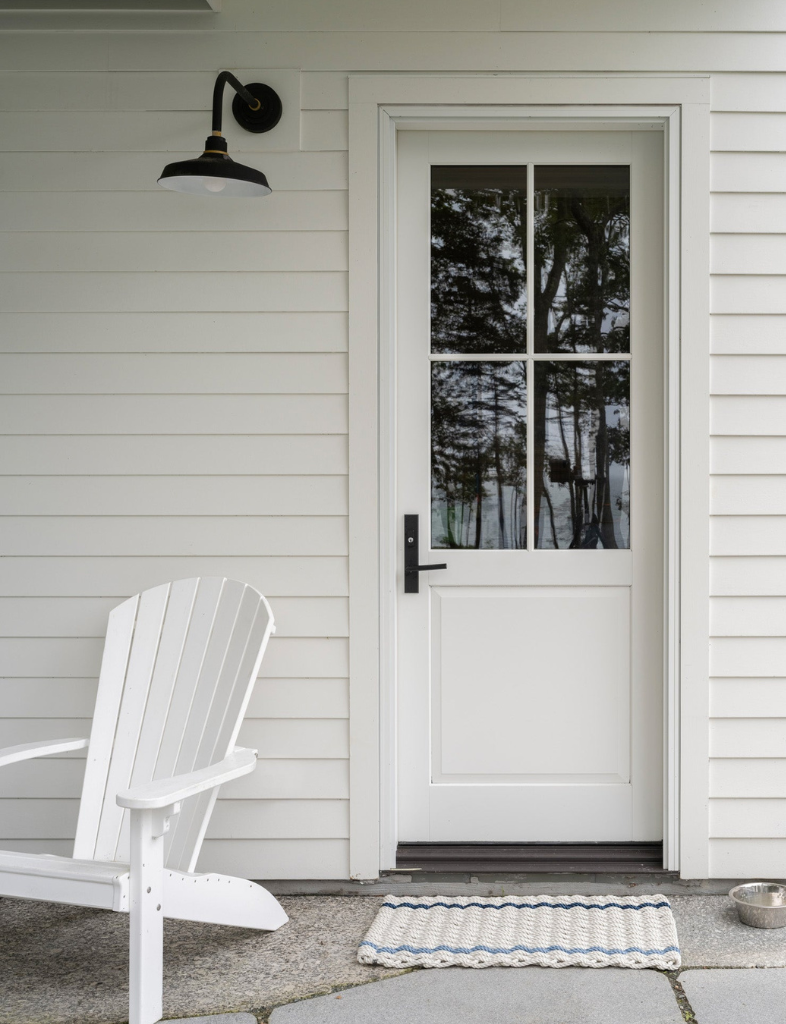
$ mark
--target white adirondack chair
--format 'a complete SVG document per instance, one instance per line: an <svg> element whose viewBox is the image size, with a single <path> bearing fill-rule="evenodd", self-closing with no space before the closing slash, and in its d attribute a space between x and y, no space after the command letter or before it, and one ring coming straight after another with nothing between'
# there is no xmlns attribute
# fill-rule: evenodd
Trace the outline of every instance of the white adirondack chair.
<svg viewBox="0 0 786 1024"><path fill-rule="evenodd" d="M130 913L130 1024L153 1024L162 1017L163 916L274 931L289 919L271 893L250 881L221 875L193 873L219 785L253 771L257 752L234 745L274 622L267 600L249 585L220 578L195 578L155 587L127 600L110 613L90 740L74 739L25 744L0 751L0 765L88 747L87 761L73 857L0 851L0 895L51 901Z"/></svg>

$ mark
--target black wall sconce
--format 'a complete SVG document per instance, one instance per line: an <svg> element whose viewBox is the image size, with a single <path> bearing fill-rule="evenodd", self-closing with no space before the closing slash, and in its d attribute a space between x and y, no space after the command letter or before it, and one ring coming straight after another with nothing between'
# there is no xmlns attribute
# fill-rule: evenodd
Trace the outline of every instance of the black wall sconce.
<svg viewBox="0 0 786 1024"><path fill-rule="evenodd" d="M228 82L236 92L232 105L232 111L237 122L246 130L255 133L264 133L274 128L281 118L282 104L276 92L266 84L254 83L244 86L227 70L217 76L213 92L212 131L206 141L204 154L194 159L167 164L157 182L164 188L193 195L243 197L265 196L272 192L264 173L236 162L228 156L226 140L222 136L222 105L224 86Z"/></svg>

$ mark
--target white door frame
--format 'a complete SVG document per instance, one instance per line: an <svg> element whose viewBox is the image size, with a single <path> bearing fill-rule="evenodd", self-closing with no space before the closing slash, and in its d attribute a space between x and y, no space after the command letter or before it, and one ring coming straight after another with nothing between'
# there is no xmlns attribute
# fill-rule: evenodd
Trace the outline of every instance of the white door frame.
<svg viewBox="0 0 786 1024"><path fill-rule="evenodd" d="M664 130L665 176L665 466L665 508L664 866L687 877L708 877L709 717L709 81L707 77L402 75L352 75L349 93L349 338L350 877L376 878L380 870L395 866L396 828L395 759L395 601L397 572L395 536L395 194L396 132L405 129L629 129Z"/></svg>

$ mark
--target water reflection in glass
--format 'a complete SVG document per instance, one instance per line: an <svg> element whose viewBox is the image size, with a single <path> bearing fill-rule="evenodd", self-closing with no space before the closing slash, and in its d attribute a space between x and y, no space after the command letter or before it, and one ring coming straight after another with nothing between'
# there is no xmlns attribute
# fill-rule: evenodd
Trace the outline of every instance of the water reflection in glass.
<svg viewBox="0 0 786 1024"><path fill-rule="evenodd" d="M526 351L526 202L527 168L514 166L434 166L432 170L431 214L431 338L433 353L510 353Z"/></svg>
<svg viewBox="0 0 786 1024"><path fill-rule="evenodd" d="M436 362L432 364L432 548L472 548L495 549L526 548L526 362L465 362Z"/></svg>
<svg viewBox="0 0 786 1024"><path fill-rule="evenodd" d="M615 360L602 362L536 362L534 384L534 543L536 548L630 548L629 362Z"/></svg>
<svg viewBox="0 0 786 1024"><path fill-rule="evenodd" d="M534 225L535 282L534 341L536 352L629 352L630 292L629 273L630 223L629 166L537 166L535 170Z"/></svg>

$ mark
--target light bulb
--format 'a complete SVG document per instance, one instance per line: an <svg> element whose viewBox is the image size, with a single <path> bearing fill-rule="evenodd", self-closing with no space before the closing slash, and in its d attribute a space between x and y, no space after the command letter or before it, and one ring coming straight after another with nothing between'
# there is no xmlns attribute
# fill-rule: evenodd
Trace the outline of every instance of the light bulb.
<svg viewBox="0 0 786 1024"><path fill-rule="evenodd" d="M223 191L227 183L227 179L216 177L205 177L204 182L205 188L212 193L217 193Z"/></svg>

